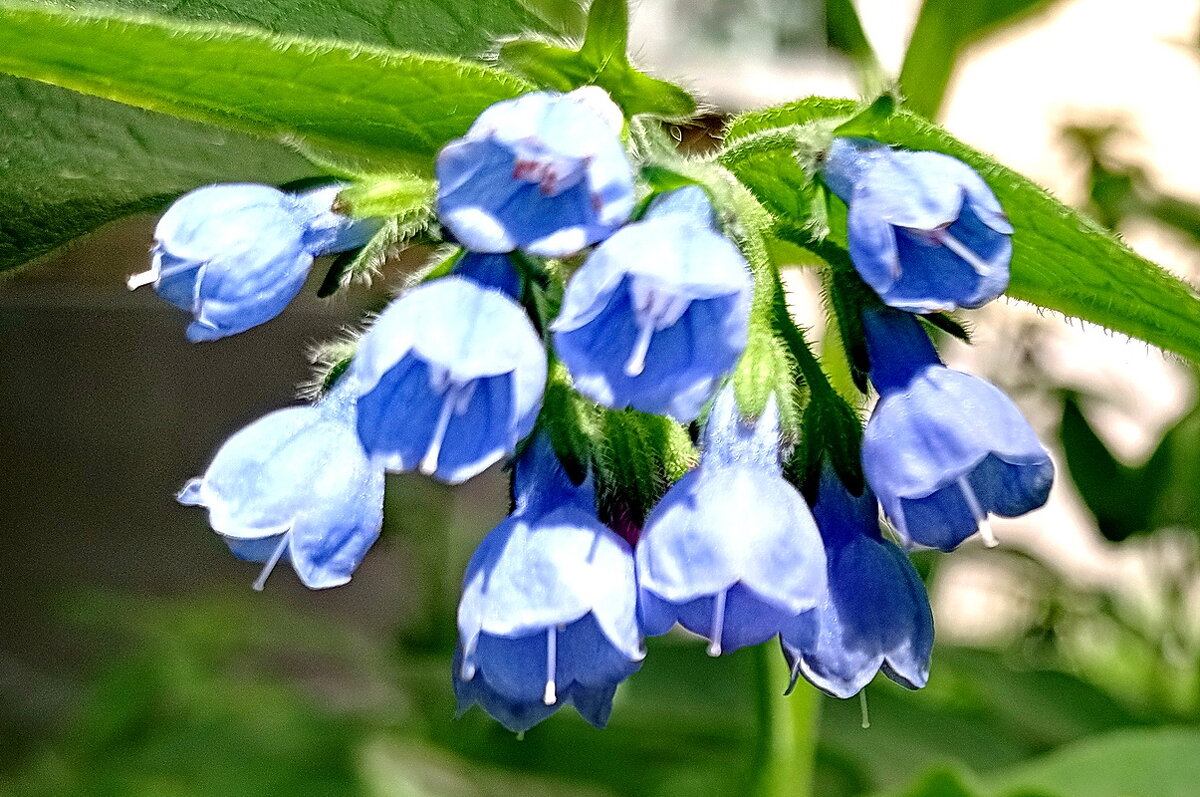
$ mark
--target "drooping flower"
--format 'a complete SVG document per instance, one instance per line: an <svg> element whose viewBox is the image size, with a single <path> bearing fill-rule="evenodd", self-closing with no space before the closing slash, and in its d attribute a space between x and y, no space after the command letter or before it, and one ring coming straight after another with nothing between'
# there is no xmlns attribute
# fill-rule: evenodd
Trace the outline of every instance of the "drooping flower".
<svg viewBox="0 0 1200 797"><path fill-rule="evenodd" d="M268 414L233 435L222 445L203 477L189 481L178 496L179 503L206 507L211 527L223 537L234 554L243 559L266 564L254 588L261 589L277 562L289 561L304 584L314 590L348 583L352 574L381 531L385 472L370 463L358 440L355 425L354 387L345 379L315 405L286 408Z"/></svg>
<svg viewBox="0 0 1200 797"><path fill-rule="evenodd" d="M848 230L850 255L858 272L888 305L913 313L979 307L1001 295L1008 285L1013 229L991 189L973 169L953 157L933 152L896 150L870 139L838 137L833 140L824 165L823 180L848 206Z"/></svg>
<svg viewBox="0 0 1200 797"><path fill-rule="evenodd" d="M743 420L731 387L726 387L717 396L706 427L700 465L671 487L647 519L635 552L639 579L639 604L643 631L648 635L664 634L676 622L709 639L711 655L764 641L796 624L800 614L816 606L825 590L825 564L819 533L802 496L783 478L779 458L779 415L773 397L756 423Z"/></svg>
<svg viewBox="0 0 1200 797"><path fill-rule="evenodd" d="M683 422L694 420L720 380L732 370L746 345L752 281L745 259L733 243L712 228L712 210L699 188L674 192L661 204L651 207L643 221L627 225L595 249L567 285L559 316L553 324L555 347L581 393L606 406L670 415Z"/></svg>
<svg viewBox="0 0 1200 797"><path fill-rule="evenodd" d="M636 586L633 556L628 544L596 519L594 492L590 478L577 487L570 481L544 435L538 435L517 463L514 479L515 511L483 540L467 567L458 617L460 644L452 672L460 714L476 702L512 731L524 731L569 702L591 723L601 728L608 719L616 686L638 668L644 655L636 614Z"/></svg>
<svg viewBox="0 0 1200 797"><path fill-rule="evenodd" d="M453 267L453 274L469 280L482 287L496 290L514 299L519 299L521 290L521 279L508 254L489 254L464 251Z"/></svg>
<svg viewBox="0 0 1200 797"><path fill-rule="evenodd" d="M944 366L916 318L891 309L865 312L864 316L872 379L881 397L865 429L862 448L864 475L899 534L907 541L948 551L979 530L989 545L994 544L987 522L988 513L1012 518L1044 505L1055 474L1049 454L1009 397L985 380Z"/></svg>
<svg viewBox="0 0 1200 797"><path fill-rule="evenodd" d="M478 252L497 253L519 249L545 257L565 257L607 237L626 221L634 206L633 173L619 136L624 121L620 110L600 87L588 86L565 94L539 91L493 105L480 115L464 137L448 143L438 155L436 168L439 187L437 202L439 219L465 248Z"/></svg>
<svg viewBox="0 0 1200 797"><path fill-rule="evenodd" d="M207 341L242 332L277 316L302 288L315 257L362 246L379 225L371 220L352 221L331 211L340 185L325 186L302 194L288 194L270 186L253 184L221 184L202 187L184 195L167 210L157 225L150 269L129 279L131 289L152 283L160 296L194 316L185 333L191 342Z"/></svg>
<svg viewBox="0 0 1200 797"><path fill-rule="evenodd" d="M813 514L824 542L829 586L819 606L804 615L802 623L781 636L784 653L792 669L792 686L800 675L819 688L835 697L848 698L863 689L881 669L891 680L913 689L926 685L934 635L932 614L924 586L905 553L880 534L877 502L868 488L858 498L849 493L828 464L822 474Z"/></svg>
<svg viewBox="0 0 1200 797"><path fill-rule="evenodd" d="M454 275L417 286L393 302L363 337L351 369L358 385L358 433L371 458L392 471L418 470L448 483L461 483L513 451L517 443L531 431L540 407L547 375L546 351L523 310L505 295Z"/></svg>

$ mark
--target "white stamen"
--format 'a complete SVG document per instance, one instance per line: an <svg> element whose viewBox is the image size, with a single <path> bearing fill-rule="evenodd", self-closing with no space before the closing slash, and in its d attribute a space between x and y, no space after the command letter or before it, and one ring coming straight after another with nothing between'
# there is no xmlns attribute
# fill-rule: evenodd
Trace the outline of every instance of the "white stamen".
<svg viewBox="0 0 1200 797"><path fill-rule="evenodd" d="M547 658L546 662L547 678L543 699L543 703L548 706L553 705L557 702L555 679L556 675L557 641L557 630L556 626L551 626L547 633Z"/></svg>
<svg viewBox="0 0 1200 797"><path fill-rule="evenodd" d="M474 656L478 641L478 637L474 637L464 651L463 658L460 670L460 675L463 680L468 681L473 679L477 671L477 667L474 660Z"/></svg>
<svg viewBox="0 0 1200 797"><path fill-rule="evenodd" d="M859 692L861 717L861 728L865 730L870 728L870 719L866 692L865 688Z"/></svg>
<svg viewBox="0 0 1200 797"><path fill-rule="evenodd" d="M945 229L939 229L932 232L931 236L956 255L964 260L979 274L989 274L993 269L993 264L986 261L953 236Z"/></svg>
<svg viewBox="0 0 1200 797"><path fill-rule="evenodd" d="M624 370L626 375L632 377L638 376L644 371L645 361L655 328L654 320L650 318L641 318L639 322L639 332L638 336Z"/></svg>
<svg viewBox="0 0 1200 797"><path fill-rule="evenodd" d="M987 548L995 548L999 543L991 528L988 515L982 508L966 477L959 477L958 482L968 506L977 523L978 530Z"/></svg>
<svg viewBox="0 0 1200 797"><path fill-rule="evenodd" d="M127 280L127 286L129 290L135 290L146 285L152 284L158 280L160 275L159 268L153 268L137 274L131 275Z"/></svg>
<svg viewBox="0 0 1200 797"><path fill-rule="evenodd" d="M253 589L257 591L263 591L267 580L274 568L282 556L289 542L290 532L285 532L282 536L280 542L271 556L267 561L257 580L253 583Z"/></svg>
<svg viewBox="0 0 1200 797"><path fill-rule="evenodd" d="M431 385L435 391L445 390L442 406L427 451L418 466L419 473L429 476L437 472L438 461L452 415L462 415L467 409L475 391L476 381L471 381L464 385L451 385L448 373L436 373L431 376Z"/></svg>
<svg viewBox="0 0 1200 797"><path fill-rule="evenodd" d="M722 652L721 638L722 640L727 590L723 590L714 596L713 621L710 637L710 643L707 649L708 655L714 657L720 656Z"/></svg>

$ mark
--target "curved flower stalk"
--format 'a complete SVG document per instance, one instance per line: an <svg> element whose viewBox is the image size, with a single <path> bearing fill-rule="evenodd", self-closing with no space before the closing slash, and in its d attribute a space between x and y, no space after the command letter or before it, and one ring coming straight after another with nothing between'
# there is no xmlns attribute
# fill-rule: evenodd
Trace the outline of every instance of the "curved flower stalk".
<svg viewBox="0 0 1200 797"><path fill-rule="evenodd" d="M732 371L747 342L749 310L753 287L746 261L735 244L712 228L712 209L700 188L678 190L653 204L643 220L626 226L595 249L568 284L559 316L553 324L555 349L569 370L579 392L606 406L669 415L685 423L697 417L719 381Z"/></svg>
<svg viewBox="0 0 1200 797"><path fill-rule="evenodd" d="M709 653L714 655L764 641L795 626L800 615L818 604L825 590L825 561L818 531L808 508L797 491L783 479L779 458L779 419L774 397L769 400L763 415L752 424L742 418L731 385L718 394L706 427L700 465L673 485L648 517L636 550L639 582L639 602L643 631L648 635L665 634L676 622L710 640Z"/></svg>
<svg viewBox="0 0 1200 797"><path fill-rule="evenodd" d="M436 166L439 188L437 200L438 217L464 247L476 252L499 253L518 249L544 257L565 257L609 236L628 219L634 205L633 172L620 139L624 116L602 88L589 86L564 94L540 91L495 104L481 114L464 137L451 142L440 151Z"/></svg>
<svg viewBox="0 0 1200 797"><path fill-rule="evenodd" d="M596 519L592 481L573 485L544 435L536 437L518 461L514 478L515 508L511 516L494 529L479 546L467 568L458 616L460 644L452 675L461 713L476 703L511 730L524 731L569 702L591 723L601 728L608 719L616 686L637 669L644 654L636 617L636 587L633 557L628 544Z"/></svg>
<svg viewBox="0 0 1200 797"><path fill-rule="evenodd" d="M917 313L979 307L1001 295L1008 285L1013 229L991 189L973 169L953 157L933 152L897 150L870 139L835 137L824 164L823 178L830 189L849 206L847 222L851 257L860 275L889 306Z"/></svg>
<svg viewBox="0 0 1200 797"><path fill-rule="evenodd" d="M376 221L348 219L331 211L341 185L326 186L301 194L288 194L270 186L253 184L221 184L202 187L184 195L167 210L156 227L151 269L128 280L131 289L152 283L158 295L194 316L185 333L191 342L213 340L244 331L276 317L301 290L315 257L361 247L379 227Z"/></svg>
<svg viewBox="0 0 1200 797"><path fill-rule="evenodd" d="M906 541L949 551L979 530L989 545L995 545L987 521L989 514L1012 518L1044 505L1053 481L1054 467L1047 451L1009 397L985 380L945 367L915 317L893 310L872 310L863 315L871 366L871 378L882 397L865 428L862 449L864 476L900 535Z"/></svg>
<svg viewBox="0 0 1200 797"><path fill-rule="evenodd" d="M823 470L813 514L824 543L829 587L818 607L803 616L804 622L781 637L784 653L792 670L792 686L800 676L827 693L840 698L849 698L866 686L879 670L899 684L915 689L926 685L934 637L932 613L923 583L903 551L880 535L877 501L868 489L858 498L850 494L828 464Z"/></svg>
<svg viewBox="0 0 1200 797"><path fill-rule="evenodd" d="M362 339L351 368L359 393L358 433L371 459L392 471L416 470L449 483L462 483L510 453L531 430L541 405L547 374L546 351L523 310L505 295L452 275L417 287L392 302Z"/></svg>
<svg viewBox="0 0 1200 797"><path fill-rule="evenodd" d="M381 531L385 472L369 462L355 431L354 387L346 378L316 405L287 408L272 412L236 433L223 444L202 478L190 480L177 497L181 504L206 507L211 527L222 536L237 557L266 564L254 588L261 590L277 562L289 561L305 586L315 589L339 586L347 581Z"/></svg>

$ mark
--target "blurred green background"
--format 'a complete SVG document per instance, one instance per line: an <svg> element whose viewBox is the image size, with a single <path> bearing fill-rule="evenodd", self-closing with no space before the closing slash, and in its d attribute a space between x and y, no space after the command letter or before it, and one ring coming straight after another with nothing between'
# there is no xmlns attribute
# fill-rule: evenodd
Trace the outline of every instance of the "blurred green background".
<svg viewBox="0 0 1200 797"><path fill-rule="evenodd" d="M310 291L278 321L203 347L184 343L181 319L150 296L124 292L123 277L142 269L154 219L142 217L111 226L46 263L0 281L0 449L7 463L0 491L0 795L248 795L748 795L769 744L763 656L749 650L712 660L684 635L652 640L646 664L619 692L609 729L597 731L566 710L518 739L476 710L455 721L449 674L458 579L474 545L507 510L505 477L497 470L455 490L407 475L389 481L384 536L347 587L309 593L282 569L261 595L248 588L258 570L231 557L199 513L175 505L171 497L233 430L290 399L309 373L304 350L387 300L386 285L322 303ZM912 694L881 678L867 690L870 728L863 729L860 703L822 698L815 793L824 797L1177 797L1200 796L1200 423L1194 369L1131 344L1011 305L976 315L979 345L969 352L949 346L951 360L997 380L1021 402L1052 446L1062 475L1051 507L1017 524L998 524L1004 547L916 557L931 588L941 633L928 688ZM723 109L817 91L870 91L897 75L913 107L1044 181L1193 281L1200 256L1200 204L1164 172L1200 177L1200 165L1172 161L1171 136L1184 128L1194 140L1197 79L1195 3L1143 0L1138 25L1124 29L1125 3L1007 0L794 3L777 0L647 0L636 9L634 37L650 65L669 75L687 75ZM1083 96L1139 96L1136 81L1176 92L1175 108L1151 112L1134 102L1115 110L1035 94L1042 61L1059 64ZM817 292L802 273L791 283L798 306L818 306ZM721 122L716 112L683 133L700 146ZM1096 64L1124 57L1132 89Z"/></svg>

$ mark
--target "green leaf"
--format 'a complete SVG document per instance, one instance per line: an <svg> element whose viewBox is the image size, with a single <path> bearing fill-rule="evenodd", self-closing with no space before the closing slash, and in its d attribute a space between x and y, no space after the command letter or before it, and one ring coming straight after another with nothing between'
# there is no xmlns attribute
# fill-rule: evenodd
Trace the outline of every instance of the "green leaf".
<svg viewBox="0 0 1200 797"><path fill-rule="evenodd" d="M857 120L862 132L885 142L917 150L934 150L960 158L977 170L992 187L1016 228L1009 295L1113 329L1200 362L1200 301L1190 287L1126 247L1119 239L1056 199L1029 180L962 143L937 126L905 110L863 115ZM800 165L781 131L828 131L859 113L857 102L814 98L793 104L744 115L733 120L728 131L729 146L721 160L778 216L797 228L812 225L814 216L824 211L814 200L813 179Z"/></svg>
<svg viewBox="0 0 1200 797"><path fill-rule="evenodd" d="M829 46L844 53L853 61L859 76L860 87L865 89L867 93L873 92L882 87L885 73L871 44L865 33L858 15L851 0L825 0L825 15L826 39Z"/></svg>
<svg viewBox="0 0 1200 797"><path fill-rule="evenodd" d="M0 271L18 266L114 219L131 213L159 210L174 197L207 182L252 181L279 184L314 174L316 170L288 146L235 132L179 120L27 80L0 76L0 211ZM311 0L299 4L291 0L105 0L88 4L91 8L150 13L197 22L232 23L287 35L301 35L450 55L475 56L490 47L490 37L532 32L567 36L578 30L582 14L572 0ZM45 9L70 9L76 5L66 0L42 2Z"/></svg>
<svg viewBox="0 0 1200 797"><path fill-rule="evenodd" d="M1193 728L1159 728L1142 730L1125 730L1081 741L995 778L995 793L1007 795L1019 789L1025 791L1043 791L1064 797L1194 797L1200 778L1200 732Z"/></svg>
<svg viewBox="0 0 1200 797"><path fill-rule="evenodd" d="M157 115L42 84L0 75L0 269L0 273L43 255L117 217L160 209L175 196L207 182L250 181L279 184L312 174L312 169L301 157L277 143L253 139L245 135Z"/></svg>
<svg viewBox="0 0 1200 797"><path fill-rule="evenodd" d="M1200 482L1200 401L1167 431L1147 462L1140 470L1141 482L1138 493L1126 497L1147 516L1143 523L1152 530L1171 528L1185 528L1200 532L1200 492L1195 488Z"/></svg>
<svg viewBox="0 0 1200 797"><path fill-rule="evenodd" d="M336 42L276 36L259 31L113 14L80 14L30 7L0 8L0 70L16 76L31 78L135 106L296 143L369 170L430 170L433 156L446 141L463 134L481 111L495 102L517 96L530 88L523 81L496 70L460 60Z"/></svg>
<svg viewBox="0 0 1200 797"><path fill-rule="evenodd" d="M1142 472L1127 467L1116 460L1085 418L1074 395L1064 396L1060 435L1070 476L1086 506L1093 515L1101 534L1110 541L1120 542L1135 534L1150 531L1150 512L1155 502L1153 495L1146 495L1143 486Z"/></svg>
<svg viewBox="0 0 1200 797"><path fill-rule="evenodd" d="M957 58L966 46L997 28L1046 9L1055 4L1056 0L974 0L964 3L957 0L925 0L915 26L901 71L900 82L912 109L929 118L935 118L942 101Z"/></svg>
<svg viewBox="0 0 1200 797"><path fill-rule="evenodd" d="M628 31L628 10L626 0L593 0L589 10L586 36L578 50L537 41L518 40L506 43L499 52L503 63L543 87L564 91L594 84L606 89L628 118L643 113L678 121L695 114L695 101L688 93L674 84L652 78L632 67L627 59Z"/></svg>

